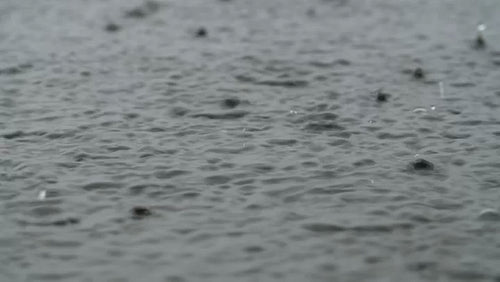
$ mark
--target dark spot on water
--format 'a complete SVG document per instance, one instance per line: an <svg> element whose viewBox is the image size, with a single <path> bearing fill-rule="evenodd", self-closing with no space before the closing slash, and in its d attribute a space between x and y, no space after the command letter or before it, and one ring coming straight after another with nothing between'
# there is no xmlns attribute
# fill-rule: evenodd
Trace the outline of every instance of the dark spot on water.
<svg viewBox="0 0 500 282"><path fill-rule="evenodd" d="M476 84L471 82L459 82L457 83L451 83L450 86L458 88L463 88L472 87L476 86Z"/></svg>
<svg viewBox="0 0 500 282"><path fill-rule="evenodd" d="M390 139L395 140L399 139L412 138L417 136L416 134L412 133L407 133L395 134L387 132L382 132L378 134L377 133L377 138L382 139Z"/></svg>
<svg viewBox="0 0 500 282"><path fill-rule="evenodd" d="M114 23L108 23L104 28L105 31L110 32L116 32L120 30L121 28L120 26Z"/></svg>
<svg viewBox="0 0 500 282"><path fill-rule="evenodd" d="M145 18L148 13L141 7L137 7L126 11L125 15L126 17L135 18Z"/></svg>
<svg viewBox="0 0 500 282"><path fill-rule="evenodd" d="M353 163L354 166L359 167L367 166L371 166L375 164L375 161L374 161L370 159L363 159L358 161L357 161Z"/></svg>
<svg viewBox="0 0 500 282"><path fill-rule="evenodd" d="M266 81L261 81L257 83L257 84L269 86L278 87L294 88L297 87L304 87L308 86L308 82L304 80L264 80Z"/></svg>
<svg viewBox="0 0 500 282"><path fill-rule="evenodd" d="M423 79L425 75L422 68L418 67L414 70L413 75L413 77L417 79Z"/></svg>
<svg viewBox="0 0 500 282"><path fill-rule="evenodd" d="M33 67L33 65L26 63L27 64L22 64L15 66L8 67L1 69L0 70L0 75L13 75L20 74L29 69Z"/></svg>
<svg viewBox="0 0 500 282"><path fill-rule="evenodd" d="M177 106L178 107L173 107L170 112L171 115L175 117L181 117L187 114L190 111L186 108Z"/></svg>
<svg viewBox="0 0 500 282"><path fill-rule="evenodd" d="M376 92L376 101L379 102L384 102L388 101L388 100L390 96L390 94L382 92L381 90L380 90Z"/></svg>
<svg viewBox="0 0 500 282"><path fill-rule="evenodd" d="M231 178L226 176L220 175L216 175L214 176L210 176L205 178L205 183L208 185L219 185L228 183L231 179Z"/></svg>
<svg viewBox="0 0 500 282"><path fill-rule="evenodd" d="M152 215L152 213L150 209L146 207L142 206L136 206L131 209L132 218L139 219Z"/></svg>
<svg viewBox="0 0 500 282"><path fill-rule="evenodd" d="M369 256L364 259L364 261L368 264L373 264L381 262L383 259L382 257L376 256Z"/></svg>
<svg viewBox="0 0 500 282"><path fill-rule="evenodd" d="M297 144L298 141L294 139L271 139L266 142L269 144L274 145L287 146L291 146Z"/></svg>
<svg viewBox="0 0 500 282"><path fill-rule="evenodd" d="M316 16L316 10L313 8L309 8L310 9L307 9L306 14L308 17L312 17L311 18Z"/></svg>
<svg viewBox="0 0 500 282"><path fill-rule="evenodd" d="M342 232L347 230L348 229L342 226L332 224L320 223L313 223L311 224L306 224L302 226L305 229L313 232L324 233L333 233Z"/></svg>
<svg viewBox="0 0 500 282"><path fill-rule="evenodd" d="M446 138L453 139L465 139L471 137L471 134L463 133L445 132L441 134L443 135L442 136Z"/></svg>
<svg viewBox="0 0 500 282"><path fill-rule="evenodd" d="M110 182L92 182L82 186L82 189L89 191L97 190L110 189L114 189L122 187L122 185L118 183Z"/></svg>
<svg viewBox="0 0 500 282"><path fill-rule="evenodd" d="M197 29L195 35L196 37L201 38L207 37L208 33L206 28L202 27L201 27Z"/></svg>
<svg viewBox="0 0 500 282"><path fill-rule="evenodd" d="M123 151L130 150L131 148L127 146L119 145L114 145L116 146L111 146L106 149L111 152Z"/></svg>
<svg viewBox="0 0 500 282"><path fill-rule="evenodd" d="M252 83L256 82L256 79L250 76L244 75L235 75L234 78L239 81L242 82L248 83Z"/></svg>
<svg viewBox="0 0 500 282"><path fill-rule="evenodd" d="M242 102L237 98L228 98L223 100L222 105L223 107L232 109L233 108L237 107Z"/></svg>
<svg viewBox="0 0 500 282"><path fill-rule="evenodd" d="M152 1L148 1L139 6L126 11L125 13L125 17L132 18L144 18L154 13L160 8L160 4L158 2Z"/></svg>
<svg viewBox="0 0 500 282"><path fill-rule="evenodd" d="M192 115L192 117L197 118L203 118L219 120L227 120L243 118L250 113L246 111L232 111L234 112L222 113L208 113L196 114Z"/></svg>
<svg viewBox="0 0 500 282"><path fill-rule="evenodd" d="M331 113L322 113L318 114L310 114L303 116L299 116L295 121L294 119L294 123L314 122L329 122L337 119L338 115Z"/></svg>
<svg viewBox="0 0 500 282"><path fill-rule="evenodd" d="M138 113L127 113L123 115L125 116L124 117L127 119L134 119L140 116L139 115Z"/></svg>
<svg viewBox="0 0 500 282"><path fill-rule="evenodd" d="M418 271L416 272L432 269L436 267L436 263L434 262L417 262L410 264L408 267L409 270L414 271Z"/></svg>
<svg viewBox="0 0 500 282"><path fill-rule="evenodd" d="M15 132L5 134L2 136L6 139L13 139L21 137L22 137L26 134L22 131L13 131Z"/></svg>
<svg viewBox="0 0 500 282"><path fill-rule="evenodd" d="M456 159L452 161L452 164L457 166L461 166L465 165L466 161L465 163L465 160L461 159Z"/></svg>
<svg viewBox="0 0 500 282"><path fill-rule="evenodd" d="M84 71L80 72L80 75L83 76L87 77L91 75L91 72L89 71Z"/></svg>
<svg viewBox="0 0 500 282"><path fill-rule="evenodd" d="M183 170L173 170L165 171L161 170L163 171L158 171L154 173L154 176L159 179L168 179L183 175L191 173L189 171Z"/></svg>
<svg viewBox="0 0 500 282"><path fill-rule="evenodd" d="M461 111L453 109L449 109L448 112L452 114L457 115L461 114Z"/></svg>
<svg viewBox="0 0 500 282"><path fill-rule="evenodd" d="M345 130L345 128L333 122L311 122L304 127L304 130L309 131L321 132L324 131L338 131Z"/></svg>
<svg viewBox="0 0 500 282"><path fill-rule="evenodd" d="M51 225L57 226L61 226L74 225L79 223L81 221L77 218L70 217L70 218L63 219L61 220L57 220L51 223Z"/></svg>
<svg viewBox="0 0 500 282"><path fill-rule="evenodd" d="M411 163L411 167L415 170L422 171L427 171L432 170L434 169L434 165L430 162L424 159L417 159Z"/></svg>
<svg viewBox="0 0 500 282"><path fill-rule="evenodd" d="M248 246L247 248L246 246L244 250L249 253L258 253L264 251L264 248L260 246Z"/></svg>

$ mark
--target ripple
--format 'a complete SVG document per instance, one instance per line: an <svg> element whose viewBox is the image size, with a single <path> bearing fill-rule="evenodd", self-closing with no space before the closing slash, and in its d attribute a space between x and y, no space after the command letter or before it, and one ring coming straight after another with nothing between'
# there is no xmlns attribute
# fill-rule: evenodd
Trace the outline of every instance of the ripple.
<svg viewBox="0 0 500 282"><path fill-rule="evenodd" d="M215 176L210 176L205 178L205 183L209 185L218 185L225 184L231 181L231 178L227 176L221 175L213 175Z"/></svg>
<svg viewBox="0 0 500 282"><path fill-rule="evenodd" d="M334 224L326 223L311 223L301 226L306 230L318 233L336 233L349 231L353 232L366 233L391 233L395 231L402 230L406 230L413 229L414 225L410 223L381 224L377 225L371 225L349 226L343 226Z"/></svg>
<svg viewBox="0 0 500 282"><path fill-rule="evenodd" d="M302 80L265 80L263 81L258 82L255 84L262 85L276 87L295 88L300 88L305 87L309 85L308 81Z"/></svg>
<svg viewBox="0 0 500 282"><path fill-rule="evenodd" d="M346 130L346 128L336 123L332 122L312 122L307 124L304 128L304 130L314 132L334 131L342 131Z"/></svg>
<svg viewBox="0 0 500 282"><path fill-rule="evenodd" d="M183 175L189 174L191 173L190 171L182 170L170 170L168 171L156 171L154 174L155 177L159 179L168 179Z"/></svg>
<svg viewBox="0 0 500 282"><path fill-rule="evenodd" d="M82 189L89 191L97 190L116 189L121 188L123 185L121 183L111 182L92 182L82 186Z"/></svg>
<svg viewBox="0 0 500 282"><path fill-rule="evenodd" d="M219 113L203 113L190 115L195 118L202 118L218 120L228 120L239 119L244 117L248 115L250 113L247 111L231 111L233 112Z"/></svg>
<svg viewBox="0 0 500 282"><path fill-rule="evenodd" d="M25 72L33 67L33 65L29 64L19 64L21 65L7 67L3 68L0 68L0 75L16 75L21 74Z"/></svg>

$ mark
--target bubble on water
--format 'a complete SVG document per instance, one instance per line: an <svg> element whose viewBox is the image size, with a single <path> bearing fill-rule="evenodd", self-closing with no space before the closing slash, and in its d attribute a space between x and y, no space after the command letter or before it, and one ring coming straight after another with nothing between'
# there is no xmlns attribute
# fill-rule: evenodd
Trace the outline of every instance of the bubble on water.
<svg viewBox="0 0 500 282"><path fill-rule="evenodd" d="M370 179L370 183L373 184L375 183L373 179Z"/></svg>
<svg viewBox="0 0 500 282"><path fill-rule="evenodd" d="M368 123L372 124L376 122L377 121L371 119L367 121L369 122Z"/></svg>
<svg viewBox="0 0 500 282"><path fill-rule="evenodd" d="M37 198L39 200L45 200L46 198L46 190L43 190L39 192Z"/></svg>
<svg viewBox="0 0 500 282"><path fill-rule="evenodd" d="M289 114L293 115L297 115L298 113L298 112L294 110L290 110L289 113Z"/></svg>
<svg viewBox="0 0 500 282"><path fill-rule="evenodd" d="M413 156L416 158L418 158L420 155L418 153Z"/></svg>
<svg viewBox="0 0 500 282"><path fill-rule="evenodd" d="M430 109L434 111L435 109L436 111L436 107L433 105L431 105Z"/></svg>

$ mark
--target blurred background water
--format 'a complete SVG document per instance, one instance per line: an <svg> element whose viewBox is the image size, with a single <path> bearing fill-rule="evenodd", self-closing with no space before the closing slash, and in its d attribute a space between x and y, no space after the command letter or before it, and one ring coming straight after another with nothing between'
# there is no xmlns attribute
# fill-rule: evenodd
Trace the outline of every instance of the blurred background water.
<svg viewBox="0 0 500 282"><path fill-rule="evenodd" d="M0 281L500 281L500 174L500 116L498 110L500 103L500 3L496 0L473 1L307 0L168 0L155 2L107 0L2 0L0 10ZM484 49L475 43L479 23L486 24Z"/></svg>

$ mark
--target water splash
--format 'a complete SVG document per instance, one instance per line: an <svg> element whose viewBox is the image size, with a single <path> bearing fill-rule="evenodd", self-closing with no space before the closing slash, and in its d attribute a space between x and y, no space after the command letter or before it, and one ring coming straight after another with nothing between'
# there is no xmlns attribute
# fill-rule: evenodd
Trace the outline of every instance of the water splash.
<svg viewBox="0 0 500 282"><path fill-rule="evenodd" d="M427 109L423 108L416 108L412 111L415 113L426 113L427 111Z"/></svg>
<svg viewBox="0 0 500 282"><path fill-rule="evenodd" d="M481 23L477 26L477 29L478 33L482 35L482 31L483 32L486 30L487 26L485 24Z"/></svg>
<svg viewBox="0 0 500 282"><path fill-rule="evenodd" d="M47 191L45 190L43 190L39 192L37 198L39 200L45 200L46 198L46 193Z"/></svg>
<svg viewBox="0 0 500 282"><path fill-rule="evenodd" d="M486 25L481 23L477 26L477 33L476 44L476 48L477 48L481 49L485 47L486 43L484 38L483 33L486 29Z"/></svg>

